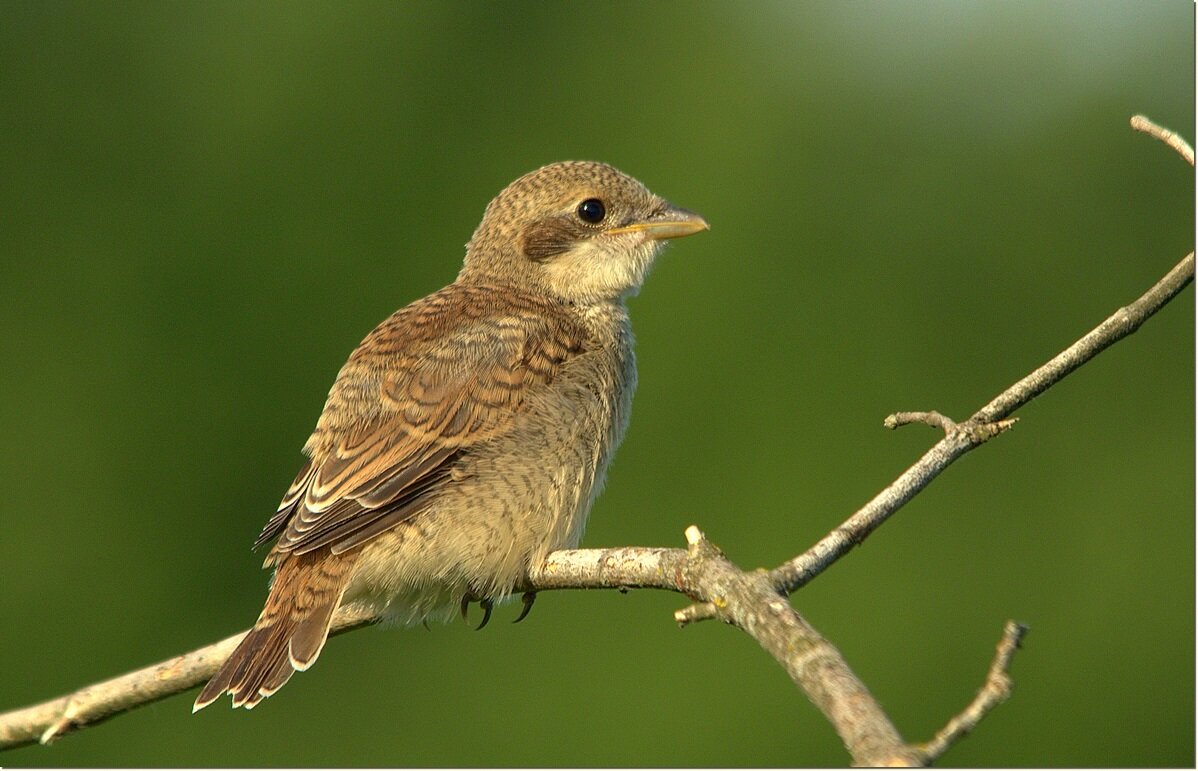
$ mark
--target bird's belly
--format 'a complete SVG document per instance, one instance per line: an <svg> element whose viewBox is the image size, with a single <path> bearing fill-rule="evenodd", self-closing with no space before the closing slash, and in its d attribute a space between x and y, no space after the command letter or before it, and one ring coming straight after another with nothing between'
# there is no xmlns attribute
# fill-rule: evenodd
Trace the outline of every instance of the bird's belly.
<svg viewBox="0 0 1198 771"><path fill-rule="evenodd" d="M554 388L535 395L518 427L498 441L471 453L455 471L455 482L440 492L427 510L363 546L345 601L365 601L404 624L453 615L464 596L501 600L522 584L529 568L555 549L575 547L580 541L591 504L602 486L607 466L626 425L626 398L613 403L587 382L558 382Z"/></svg>

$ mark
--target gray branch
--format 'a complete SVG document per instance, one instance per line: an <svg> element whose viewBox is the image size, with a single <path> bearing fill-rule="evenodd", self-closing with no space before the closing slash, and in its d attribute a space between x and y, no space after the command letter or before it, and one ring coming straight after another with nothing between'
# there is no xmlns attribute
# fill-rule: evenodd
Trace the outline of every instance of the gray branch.
<svg viewBox="0 0 1198 771"><path fill-rule="evenodd" d="M141 669L82 688L70 694L28 707L0 714L0 750L37 742L46 745L64 734L99 723L135 708L152 703L200 685L211 677L249 630L245 630L220 641ZM380 620L356 606L350 605L339 609L334 618L330 634L337 634L375 623Z"/></svg>
<svg viewBox="0 0 1198 771"><path fill-rule="evenodd" d="M1009 621L984 686L969 706L925 745L908 744L838 651L795 611L786 596L810 581L858 544L958 458L1013 426L1010 414L1137 328L1194 280L1194 253L1190 253L1149 291L1029 375L1007 389L961 424L933 411L895 413L884 422L889 429L917 421L939 428L946 434L913 465L857 512L801 555L770 571L744 571L731 562L693 526L686 531L688 549L631 547L553 552L530 576L524 590L652 588L682 593L695 602L674 614L680 625L716 618L744 631L772 656L836 729L856 765L922 766L933 762L1010 694L1009 665L1026 629ZM244 635L244 631L219 642L41 704L0 714L0 749L38 742L46 744L65 734L197 686L209 678ZM1167 143L1193 166L1193 152L1181 138L1138 115L1131 125ZM334 635L374 623L380 619L352 604L338 610L333 623Z"/></svg>
<svg viewBox="0 0 1198 771"><path fill-rule="evenodd" d="M1013 683L1008 672L1012 659L1027 631L1027 627L1009 620L997 647L996 654L987 675L986 681L973 700L961 713L954 717L928 742L917 748L923 761L927 764L934 762L958 740L972 730L989 711L1010 697Z"/></svg>

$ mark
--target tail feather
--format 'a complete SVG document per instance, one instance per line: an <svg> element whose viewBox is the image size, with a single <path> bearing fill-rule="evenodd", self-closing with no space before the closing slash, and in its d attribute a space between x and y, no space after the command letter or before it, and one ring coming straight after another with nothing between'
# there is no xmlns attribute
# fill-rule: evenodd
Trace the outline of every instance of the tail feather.
<svg viewBox="0 0 1198 771"><path fill-rule="evenodd" d="M288 657L290 665L294 670L305 671L315 662L324 646L333 614L340 602L342 592L338 591L332 603L327 601L315 608L310 615L296 623L288 641Z"/></svg>
<svg viewBox="0 0 1198 771"><path fill-rule="evenodd" d="M259 692L263 684L279 663L287 661L286 653L287 639L290 631L288 623L280 621L262 630L262 640L259 647L251 649L231 680L229 691L232 695L232 707L246 706L251 709L263 697Z"/></svg>
<svg viewBox="0 0 1198 771"><path fill-rule="evenodd" d="M259 690L259 694L264 698L271 696L287 683L293 674L297 671L286 658L280 658L264 681Z"/></svg>
<svg viewBox="0 0 1198 771"><path fill-rule="evenodd" d="M325 643L332 617L344 593L354 555L332 555L324 550L303 555L286 555L280 559L270 594L257 622L198 695L192 712L203 708L226 693L232 694L233 707L252 707L281 688L295 672L305 670L315 662Z"/></svg>

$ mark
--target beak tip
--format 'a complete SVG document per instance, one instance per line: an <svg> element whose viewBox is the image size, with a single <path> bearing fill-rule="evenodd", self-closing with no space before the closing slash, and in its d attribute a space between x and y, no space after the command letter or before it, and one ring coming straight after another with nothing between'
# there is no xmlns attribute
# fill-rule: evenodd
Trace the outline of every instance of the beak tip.
<svg viewBox="0 0 1198 771"><path fill-rule="evenodd" d="M674 208L673 228L664 233L662 237L673 238L686 236L710 230L710 225L704 217L695 212L680 208Z"/></svg>

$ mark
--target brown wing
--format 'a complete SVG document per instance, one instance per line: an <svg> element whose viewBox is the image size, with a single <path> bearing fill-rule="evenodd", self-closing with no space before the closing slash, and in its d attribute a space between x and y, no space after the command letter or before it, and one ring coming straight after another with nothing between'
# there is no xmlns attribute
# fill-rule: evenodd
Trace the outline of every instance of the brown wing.
<svg viewBox="0 0 1198 771"><path fill-rule="evenodd" d="M569 318L528 298L508 298L490 288L452 286L401 310L373 331L352 355L336 380L316 430L305 449L312 458L300 471L273 518L267 523L255 546L280 536L274 552L306 553L325 546L340 554L424 511L437 491L451 482L451 468L464 453L506 430L532 388L551 381L563 363L582 348L582 333Z"/></svg>

